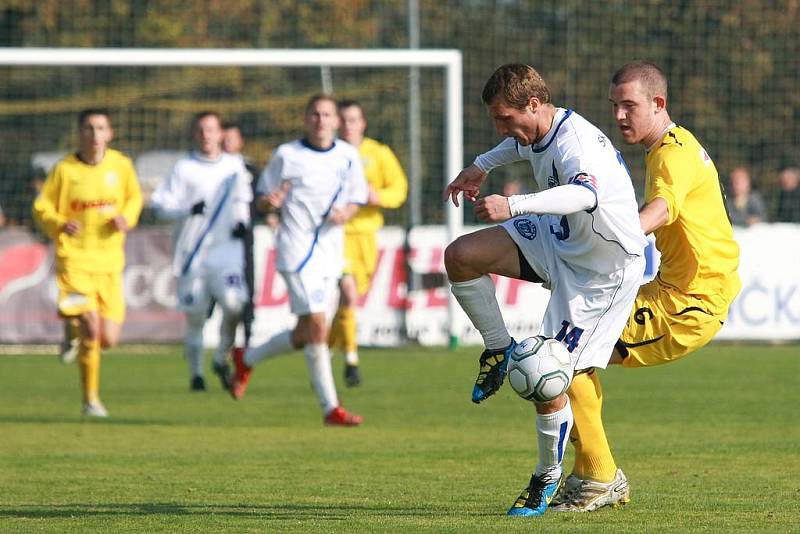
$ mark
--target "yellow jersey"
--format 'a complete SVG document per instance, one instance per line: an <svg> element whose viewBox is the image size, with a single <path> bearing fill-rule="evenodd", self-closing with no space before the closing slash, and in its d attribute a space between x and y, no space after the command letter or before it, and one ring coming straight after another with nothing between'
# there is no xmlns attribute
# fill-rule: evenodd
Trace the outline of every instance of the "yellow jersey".
<svg viewBox="0 0 800 534"><path fill-rule="evenodd" d="M397 158L388 146L370 138L364 138L358 150L363 163L365 177L369 185L378 194L380 206L361 206L355 215L346 223L345 230L348 233L375 232L383 226L384 220L381 208L396 208L402 205L407 198L408 186L407 178Z"/></svg>
<svg viewBox="0 0 800 534"><path fill-rule="evenodd" d="M117 231L110 220L120 214L126 218L129 227L136 226L142 207L142 195L131 159L116 150L107 149L102 161L95 165L86 164L75 154L68 155L52 169L33 205L33 215L42 228L55 242L58 271L74 269L90 272L103 273L123 271L125 262L124 251L125 233ZM70 219L80 223L80 230L73 237L60 230Z"/></svg>
<svg viewBox="0 0 800 534"><path fill-rule="evenodd" d="M730 304L741 288L741 282L737 273L739 261L739 245L734 241L732 227L726 208L723 190L714 163L694 136L687 129L673 125L646 155L645 201L650 202L657 197L665 199L668 209L668 221L654 232L657 247L662 256L658 274L660 280L684 293L701 297L720 313L726 312Z"/></svg>

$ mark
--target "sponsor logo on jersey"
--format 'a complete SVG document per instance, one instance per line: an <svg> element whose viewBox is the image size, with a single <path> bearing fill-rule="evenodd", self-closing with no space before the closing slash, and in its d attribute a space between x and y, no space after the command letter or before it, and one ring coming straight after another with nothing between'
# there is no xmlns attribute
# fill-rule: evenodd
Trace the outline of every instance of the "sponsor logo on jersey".
<svg viewBox="0 0 800 534"><path fill-rule="evenodd" d="M514 220L514 225L519 234L526 239L531 240L535 238L537 234L537 230L535 226L530 219L526 218L519 218Z"/></svg>
<svg viewBox="0 0 800 534"><path fill-rule="evenodd" d="M607 138L604 135L600 134L599 136L598 134L597 140L600 145L604 147L606 147L607 142Z"/></svg>
<svg viewBox="0 0 800 534"><path fill-rule="evenodd" d="M70 203L71 210L76 212L83 211L90 209L97 209L104 210L115 207L117 203L116 199L112 198L106 199L78 200L72 200Z"/></svg>
<svg viewBox="0 0 800 534"><path fill-rule="evenodd" d="M105 179L105 181L107 186L112 187L116 185L118 181L118 178L116 173L112 171L110 171L106 174Z"/></svg>

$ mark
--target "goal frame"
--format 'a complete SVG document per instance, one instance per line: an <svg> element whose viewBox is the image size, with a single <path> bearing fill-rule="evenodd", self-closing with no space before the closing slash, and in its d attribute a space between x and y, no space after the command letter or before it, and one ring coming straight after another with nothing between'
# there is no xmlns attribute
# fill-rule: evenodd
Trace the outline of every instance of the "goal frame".
<svg viewBox="0 0 800 534"><path fill-rule="evenodd" d="M0 65L7 66L138 66L142 67L179 66L223 67L246 66L321 67L437 67L445 69L445 166L444 187L463 167L463 104L462 53L454 49L220 49L202 48L180 49L136 48L10 48L0 48ZM463 233L463 209L448 202L446 209L447 240L451 242ZM455 347L459 341L462 323L454 297L449 293L447 326L450 346Z"/></svg>

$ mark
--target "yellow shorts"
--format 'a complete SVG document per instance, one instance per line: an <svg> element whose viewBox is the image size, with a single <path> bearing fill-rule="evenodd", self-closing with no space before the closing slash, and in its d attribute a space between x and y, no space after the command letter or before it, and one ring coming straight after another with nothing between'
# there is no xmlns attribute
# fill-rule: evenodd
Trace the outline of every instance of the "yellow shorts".
<svg viewBox="0 0 800 534"><path fill-rule="evenodd" d="M345 238L345 261L344 274L352 275L356 283L359 295L365 294L368 290L377 264L378 254L377 241L375 233L346 233Z"/></svg>
<svg viewBox="0 0 800 534"><path fill-rule="evenodd" d="M623 359L624 367L643 367L663 364L683 357L707 344L721 328L727 317L727 308L723 315L715 311L705 300L696 296L687 295L661 283L656 279L642 286L637 295L634 307L620 338L621 343L628 349L628 356Z"/></svg>
<svg viewBox="0 0 800 534"><path fill-rule="evenodd" d="M120 324L124 322L126 308L124 297L122 273L91 273L75 270L57 272L56 279L59 290L58 305L59 314L65 317L75 317L91 311L97 311L101 318L108 319Z"/></svg>

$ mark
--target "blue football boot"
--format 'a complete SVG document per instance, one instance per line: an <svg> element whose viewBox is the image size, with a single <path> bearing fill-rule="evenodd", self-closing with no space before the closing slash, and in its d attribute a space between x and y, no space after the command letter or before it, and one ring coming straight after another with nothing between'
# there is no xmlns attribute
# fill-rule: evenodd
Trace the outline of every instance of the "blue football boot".
<svg viewBox="0 0 800 534"><path fill-rule="evenodd" d="M480 366L479 373L472 391L472 402L477 404L496 393L500 388L504 381L509 360L511 353L516 346L516 342L512 338L511 343L505 349L493 350L485 349L481 355L479 361Z"/></svg>
<svg viewBox="0 0 800 534"><path fill-rule="evenodd" d="M544 514L557 491L560 484L560 477L555 479L545 474L538 476L534 474L531 478L528 486L520 495L516 501L508 511L506 515L515 516L538 516Z"/></svg>

